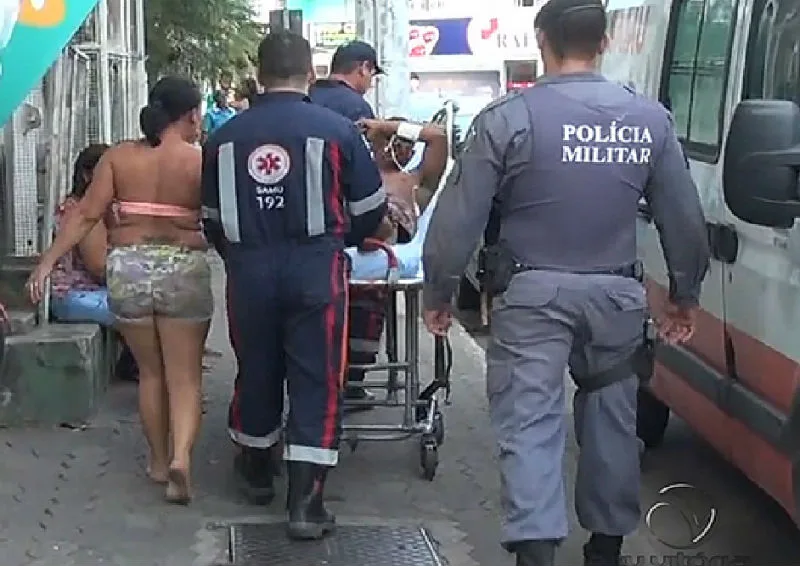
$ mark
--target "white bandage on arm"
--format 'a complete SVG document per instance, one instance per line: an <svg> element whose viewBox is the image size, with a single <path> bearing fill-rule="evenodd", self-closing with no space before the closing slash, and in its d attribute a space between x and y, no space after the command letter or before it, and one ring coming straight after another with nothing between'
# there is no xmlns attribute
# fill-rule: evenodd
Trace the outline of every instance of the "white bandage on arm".
<svg viewBox="0 0 800 566"><path fill-rule="evenodd" d="M414 142L418 141L423 129L422 125L409 122L401 122L397 128L396 134L398 137L408 141Z"/></svg>

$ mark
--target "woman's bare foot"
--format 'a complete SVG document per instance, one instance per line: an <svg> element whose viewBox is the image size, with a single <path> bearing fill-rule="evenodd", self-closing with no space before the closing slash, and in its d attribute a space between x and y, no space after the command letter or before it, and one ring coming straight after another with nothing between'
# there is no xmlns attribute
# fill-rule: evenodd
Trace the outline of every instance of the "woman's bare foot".
<svg viewBox="0 0 800 566"><path fill-rule="evenodd" d="M166 500L170 503L178 505L189 505L191 498L189 483L189 475L187 470L172 466L168 472L168 482L166 490Z"/></svg>
<svg viewBox="0 0 800 566"><path fill-rule="evenodd" d="M151 460L148 464L146 468L146 472L149 479L155 483L160 484L165 484L169 481L168 478L168 474L169 468L165 465L154 465Z"/></svg>

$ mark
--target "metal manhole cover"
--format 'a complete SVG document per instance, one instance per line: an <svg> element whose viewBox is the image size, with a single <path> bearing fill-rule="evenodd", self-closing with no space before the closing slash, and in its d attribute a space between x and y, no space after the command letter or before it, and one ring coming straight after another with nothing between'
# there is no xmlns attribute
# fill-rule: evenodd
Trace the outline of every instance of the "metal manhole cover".
<svg viewBox="0 0 800 566"><path fill-rule="evenodd" d="M279 523L239 524L231 526L231 560L237 566L436 566L443 566L426 529L420 527L356 525L339 525L333 535L321 541L307 542L293 542L286 537L285 524Z"/></svg>

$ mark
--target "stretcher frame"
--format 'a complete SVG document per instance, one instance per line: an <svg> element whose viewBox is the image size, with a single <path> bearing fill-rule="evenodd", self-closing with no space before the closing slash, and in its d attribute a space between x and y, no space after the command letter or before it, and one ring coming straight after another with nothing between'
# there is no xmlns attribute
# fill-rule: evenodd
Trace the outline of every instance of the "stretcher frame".
<svg viewBox="0 0 800 566"><path fill-rule="evenodd" d="M402 278L398 276L399 264L392 248L384 243L368 238L366 248L381 249L387 256L388 271L384 280L350 280L350 287L380 288L388 291L387 312L385 327L385 352L387 361L370 364L350 364L348 368L364 370L365 379L357 385L368 390L386 390L385 399L344 399L343 407L392 407L404 409L400 424L377 423L371 424L343 424L342 440L354 451L360 441L400 441L419 435L420 465L422 476L431 482L434 478L438 467L438 450L445 440L445 424L442 407L450 401L450 373L452 366L452 349L447 337L434 336L433 380L422 389L419 352L420 336L420 299L423 283L423 277ZM443 187L454 163L455 152L453 142L455 107L451 100L430 120L445 127L448 141L448 161L436 191ZM405 308L404 349L402 359L400 355L398 298L404 297ZM380 381L368 379L369 373L385 371L388 379ZM404 376L402 384L398 378L401 372ZM403 391L403 400L398 394Z"/></svg>
<svg viewBox="0 0 800 566"><path fill-rule="evenodd" d="M445 425L441 407L449 402L452 350L446 337L434 336L433 380L422 388L420 369L420 299L423 280L419 278L393 280L390 276L386 280L350 280L350 287L378 287L388 291L387 312L385 327L385 347L386 361L369 364L350 364L350 368L365 371L365 379L357 385L369 390L382 390L386 392L384 399L346 399L343 407L387 407L402 408L403 412L400 424L377 423L371 424L344 424L342 438L354 451L360 441L398 441L420 436L420 466L423 477L431 482L435 476L438 465L438 450L444 441ZM401 357L399 333L399 297L404 297L405 309L404 345ZM369 373L386 372L387 378L382 380L368 379Z"/></svg>

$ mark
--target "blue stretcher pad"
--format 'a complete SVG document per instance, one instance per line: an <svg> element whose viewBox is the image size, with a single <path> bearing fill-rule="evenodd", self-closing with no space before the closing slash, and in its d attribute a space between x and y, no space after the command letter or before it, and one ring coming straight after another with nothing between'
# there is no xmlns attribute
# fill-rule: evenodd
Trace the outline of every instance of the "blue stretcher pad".
<svg viewBox="0 0 800 566"><path fill-rule="evenodd" d="M422 249L432 215L439 197L441 190L437 190L424 211L418 219L417 231L414 237L410 242L391 246L399 263L397 276L401 279L422 279L423 274L422 257ZM344 250L350 257L352 261L352 267L351 280L368 281L386 281L389 268L387 255L384 251L364 252L360 251L355 247L349 247Z"/></svg>

